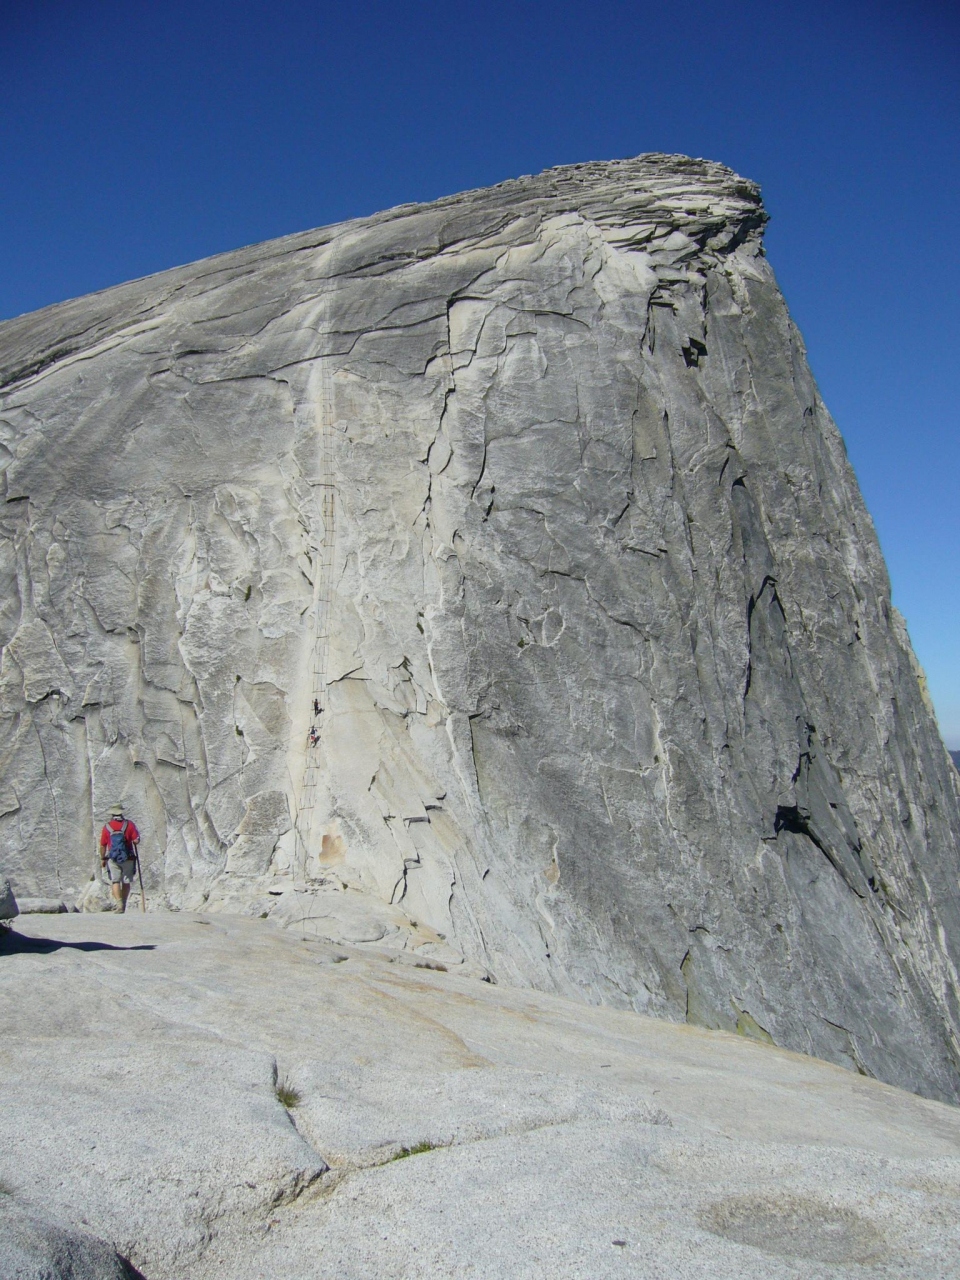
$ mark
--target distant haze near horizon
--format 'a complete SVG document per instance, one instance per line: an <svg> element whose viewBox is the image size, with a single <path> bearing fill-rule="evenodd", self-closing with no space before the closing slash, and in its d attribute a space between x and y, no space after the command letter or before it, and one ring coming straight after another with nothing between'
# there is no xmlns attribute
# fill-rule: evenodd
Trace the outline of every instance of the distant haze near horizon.
<svg viewBox="0 0 960 1280"><path fill-rule="evenodd" d="M296 0L271 4L173 0L161 10L97 0L80 11L58 0L42 0L27 10L7 8L0 54L0 134L9 198L0 210L0 317L7 317L229 249L411 201L422 201L563 163L664 151L714 158L761 184L771 220L767 248L826 401L843 433L891 570L895 602L905 616L950 748L960 748L960 675L955 638L960 630L960 521L953 495L960 451L952 353L958 348L960 263L945 251L945 222L958 204L957 140L960 129L960 19L954 6L929 0L906 3L744 3L722 24L662 4L580 3L452 9L438 3L375 3L349 10Z"/></svg>

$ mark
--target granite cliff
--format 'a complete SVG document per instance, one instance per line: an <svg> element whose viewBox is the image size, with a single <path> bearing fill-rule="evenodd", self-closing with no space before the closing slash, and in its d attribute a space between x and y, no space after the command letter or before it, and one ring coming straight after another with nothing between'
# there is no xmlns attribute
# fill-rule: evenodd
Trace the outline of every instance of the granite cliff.
<svg viewBox="0 0 960 1280"><path fill-rule="evenodd" d="M756 187L715 163L658 155L570 167L248 248L0 325L0 420L4 497L0 521L0 835L3 865L19 895L86 895L104 809L121 797L141 828L150 901L179 909L266 914L311 936L417 955L494 980L772 1040L941 1099L960 1097L957 964L960 947L960 781L941 742L855 479L761 247L765 217Z"/></svg>

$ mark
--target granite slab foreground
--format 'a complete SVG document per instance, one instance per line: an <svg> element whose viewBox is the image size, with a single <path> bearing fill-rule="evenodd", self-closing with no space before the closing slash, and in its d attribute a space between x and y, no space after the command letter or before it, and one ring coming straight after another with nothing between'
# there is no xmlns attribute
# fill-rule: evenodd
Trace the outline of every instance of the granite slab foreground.
<svg viewBox="0 0 960 1280"><path fill-rule="evenodd" d="M0 1036L4 1084L0 1118L0 1184L19 1210L101 1238L150 1280L352 1280L457 1277L713 1280L880 1277L940 1280L960 1269L960 1112L824 1063L722 1031L706 1031L423 967L407 957L307 940L267 919L160 914L26 916L5 936L0 953Z"/></svg>

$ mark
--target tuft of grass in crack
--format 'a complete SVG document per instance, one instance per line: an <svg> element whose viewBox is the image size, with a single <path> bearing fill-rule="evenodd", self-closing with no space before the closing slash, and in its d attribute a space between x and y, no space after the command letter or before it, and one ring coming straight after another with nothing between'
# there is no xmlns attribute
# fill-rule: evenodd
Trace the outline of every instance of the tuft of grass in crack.
<svg viewBox="0 0 960 1280"><path fill-rule="evenodd" d="M275 1094L278 1100L285 1109L290 1110L298 1106L302 1100L302 1096L298 1090L292 1086L285 1080L278 1080L275 1085Z"/></svg>
<svg viewBox="0 0 960 1280"><path fill-rule="evenodd" d="M433 1150L442 1148L446 1144L440 1143L435 1143L428 1140L425 1140L408 1147L401 1147L400 1151L392 1157L390 1162L425 1153Z"/></svg>

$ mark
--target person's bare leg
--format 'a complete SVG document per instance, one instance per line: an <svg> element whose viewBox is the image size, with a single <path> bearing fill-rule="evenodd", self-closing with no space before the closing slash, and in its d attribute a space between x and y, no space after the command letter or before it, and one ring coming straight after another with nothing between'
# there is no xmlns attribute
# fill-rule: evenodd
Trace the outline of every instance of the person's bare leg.
<svg viewBox="0 0 960 1280"><path fill-rule="evenodd" d="M124 887L120 882L113 882L111 885L111 893L114 899L118 903L120 911L124 911L124 901L122 892Z"/></svg>
<svg viewBox="0 0 960 1280"><path fill-rule="evenodd" d="M129 883L122 883L120 887L121 889L121 912L125 912L128 897L130 892L131 886Z"/></svg>

